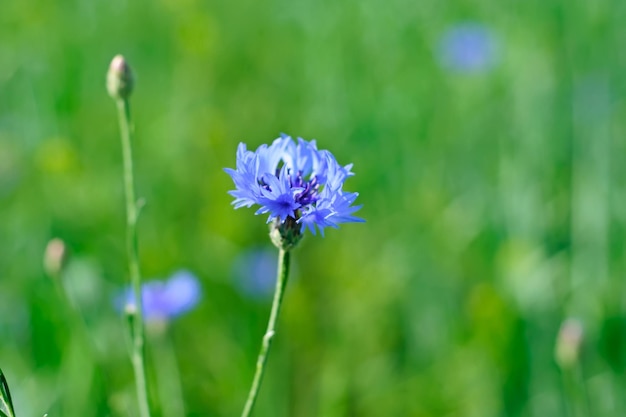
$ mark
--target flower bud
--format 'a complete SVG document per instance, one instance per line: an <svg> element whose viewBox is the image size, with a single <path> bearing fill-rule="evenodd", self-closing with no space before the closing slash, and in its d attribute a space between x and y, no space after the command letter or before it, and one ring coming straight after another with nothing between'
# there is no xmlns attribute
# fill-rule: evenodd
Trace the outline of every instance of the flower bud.
<svg viewBox="0 0 626 417"><path fill-rule="evenodd" d="M133 89L134 83L133 75L130 67L122 55L116 55L111 62L107 75L107 90L110 96L115 99L127 99L130 95Z"/></svg>
<svg viewBox="0 0 626 417"><path fill-rule="evenodd" d="M557 362L562 369L568 369L573 367L579 362L584 338L584 329L582 324L578 319L568 318L561 325L557 338L555 350L555 358Z"/></svg>
<svg viewBox="0 0 626 417"><path fill-rule="evenodd" d="M44 254L44 268L47 274L53 277L59 276L63 269L66 263L68 255L68 252L64 242L60 238L55 238L50 240L46 247Z"/></svg>
<svg viewBox="0 0 626 417"><path fill-rule="evenodd" d="M302 227L293 217L288 217L282 224L279 218L270 223L270 238L272 242L277 248L289 251L296 246L302 238Z"/></svg>
<svg viewBox="0 0 626 417"><path fill-rule="evenodd" d="M131 336L134 340L135 330L135 325L137 318L137 314L138 310L134 302L127 302L124 308L124 315L126 319Z"/></svg>

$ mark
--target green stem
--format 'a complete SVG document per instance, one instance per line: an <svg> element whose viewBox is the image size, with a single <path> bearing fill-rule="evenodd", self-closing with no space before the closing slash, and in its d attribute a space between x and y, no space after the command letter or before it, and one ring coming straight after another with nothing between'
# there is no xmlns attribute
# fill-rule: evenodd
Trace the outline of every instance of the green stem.
<svg viewBox="0 0 626 417"><path fill-rule="evenodd" d="M148 399L145 366L144 349L143 306L141 292L141 281L138 258L138 243L136 230L138 210L134 187L132 150L131 145L131 125L130 108L128 99L121 98L116 100L117 104L120 127L123 158L127 221L127 244L130 278L133 291L136 309L134 320L132 320L132 352L131 359L135 377L136 391L138 399L140 417L150 417L150 411Z"/></svg>
<svg viewBox="0 0 626 417"><path fill-rule="evenodd" d="M271 311L266 332L263 338L261 347L256 366L256 370L251 388L241 417L247 417L251 414L260 386L263 376L268 355L272 340L276 333L275 328L288 276L289 268L290 254L288 250L283 249L279 249L279 253L277 277L276 287Z"/></svg>
<svg viewBox="0 0 626 417"><path fill-rule="evenodd" d="M169 417L182 417L186 416L183 398L183 392L181 384L181 377L175 350L170 335L169 328L165 328L157 335L155 343L151 343L154 360L160 365L155 368L161 408L161 415Z"/></svg>
<svg viewBox="0 0 626 417"><path fill-rule="evenodd" d="M566 407L568 416L573 417L588 417L592 416L586 385L580 368L580 364L577 364L574 368L562 370L563 385Z"/></svg>

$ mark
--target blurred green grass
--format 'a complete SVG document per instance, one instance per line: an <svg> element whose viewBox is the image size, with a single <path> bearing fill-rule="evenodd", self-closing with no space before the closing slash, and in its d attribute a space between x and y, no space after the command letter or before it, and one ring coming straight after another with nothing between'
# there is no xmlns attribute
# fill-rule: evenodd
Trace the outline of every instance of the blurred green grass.
<svg viewBox="0 0 626 417"><path fill-rule="evenodd" d="M624 304L625 167L626 6L619 1L460 1L452 2L388 0L230 2L172 1L25 1L0 3L0 365L10 381L18 415L133 416L132 375L124 344L124 323L112 307L112 298L125 284L124 211L116 111L104 88L105 71L113 54L124 53L138 77L133 102L137 190L146 201L139 226L143 276L164 277L182 266L195 272L202 281L204 298L198 309L173 323L169 335L178 355L188 416L238 415L247 393L271 301L248 300L233 284L233 263L244 249L269 244L263 218L230 206L231 181L221 168L234 165L236 145L244 140L252 149L284 132L316 140L342 163L354 162L355 175L345 188L359 193L365 225L346 225L322 238L308 236L294 254L298 267L292 278L256 414L260 416L565 416L567 388L552 355L560 321L571 315L583 320L588 338L582 370L594 416L624 416L626 327ZM443 70L436 60L438 40L449 26L468 20L488 25L502 43L497 67L480 74L456 74ZM77 326L40 263L45 246L53 236L64 239L72 253L66 276L85 327ZM152 378L160 358L151 354Z"/></svg>

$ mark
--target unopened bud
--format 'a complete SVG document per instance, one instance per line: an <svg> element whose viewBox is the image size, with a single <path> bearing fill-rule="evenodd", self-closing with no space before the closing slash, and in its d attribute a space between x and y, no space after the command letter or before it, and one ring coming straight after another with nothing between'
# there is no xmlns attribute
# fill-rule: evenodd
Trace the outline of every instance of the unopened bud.
<svg viewBox="0 0 626 417"><path fill-rule="evenodd" d="M137 312L137 308L135 303L133 302L127 302L124 307L124 314L129 317L133 317L136 316Z"/></svg>
<svg viewBox="0 0 626 417"><path fill-rule="evenodd" d="M584 338L584 329L582 324L578 319L570 318L562 322L557 338L555 350L555 358L560 367L564 369L573 367L579 362Z"/></svg>
<svg viewBox="0 0 626 417"><path fill-rule="evenodd" d="M134 83L133 75L130 67L122 55L116 55L111 62L107 75L107 89L110 96L115 99L127 99L130 95L133 89Z"/></svg>
<svg viewBox="0 0 626 417"><path fill-rule="evenodd" d="M44 268L47 274L53 277L60 275L67 261L68 253L65 243L60 238L55 238L50 240L46 247L44 254Z"/></svg>

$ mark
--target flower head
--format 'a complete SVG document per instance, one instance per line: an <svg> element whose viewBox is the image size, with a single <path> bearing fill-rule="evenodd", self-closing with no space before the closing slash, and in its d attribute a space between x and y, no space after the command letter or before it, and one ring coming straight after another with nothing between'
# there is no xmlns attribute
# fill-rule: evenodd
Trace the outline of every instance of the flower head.
<svg viewBox="0 0 626 417"><path fill-rule="evenodd" d="M261 207L254 214L268 214L268 223L274 220L278 227L294 228L297 235L305 225L314 235L318 229L323 236L325 226L337 228L339 223L352 222L361 222L365 220L351 215L362 206L352 206L359 193L343 192L343 182L352 175L352 165L340 166L330 152L325 150L318 150L315 140L309 141L299 138L295 141L289 136L283 134L270 145L262 145L254 152L248 151L245 144L241 143L238 147L236 169L224 169L233 179L236 189L229 192L235 199L232 204L237 208L257 205Z"/></svg>
<svg viewBox="0 0 626 417"><path fill-rule="evenodd" d="M58 238L54 238L48 242L44 254L44 268L50 277L58 277L63 270L67 263L68 257L68 251L64 241Z"/></svg>
<svg viewBox="0 0 626 417"><path fill-rule="evenodd" d="M188 271L182 270L176 272L166 281L160 281L154 280L143 283L142 288L142 304L144 316L147 321L166 321L182 315L193 308L200 301L201 293L200 285L196 277ZM133 290L130 288L124 293L124 301L127 307L135 305Z"/></svg>
<svg viewBox="0 0 626 417"><path fill-rule="evenodd" d="M277 271L277 260L275 252L269 247L264 248L256 248L245 251L237 256L233 264L233 268L232 272L234 276L236 288L245 296L253 299L264 300L273 293L275 285L275 278Z"/></svg>
<svg viewBox="0 0 626 417"><path fill-rule="evenodd" d="M580 359L580 357L585 337L583 323L579 320L575 318L567 318L561 325L557 338L557 342L555 348L555 357L558 364L563 368L570 368L576 365Z"/></svg>
<svg viewBox="0 0 626 417"><path fill-rule="evenodd" d="M454 72L467 73L477 73L484 72L492 68L496 63L498 56L498 44L497 39L493 31L488 27L475 22L464 22L451 27L445 32L440 41L438 50L440 63L445 68Z"/></svg>

